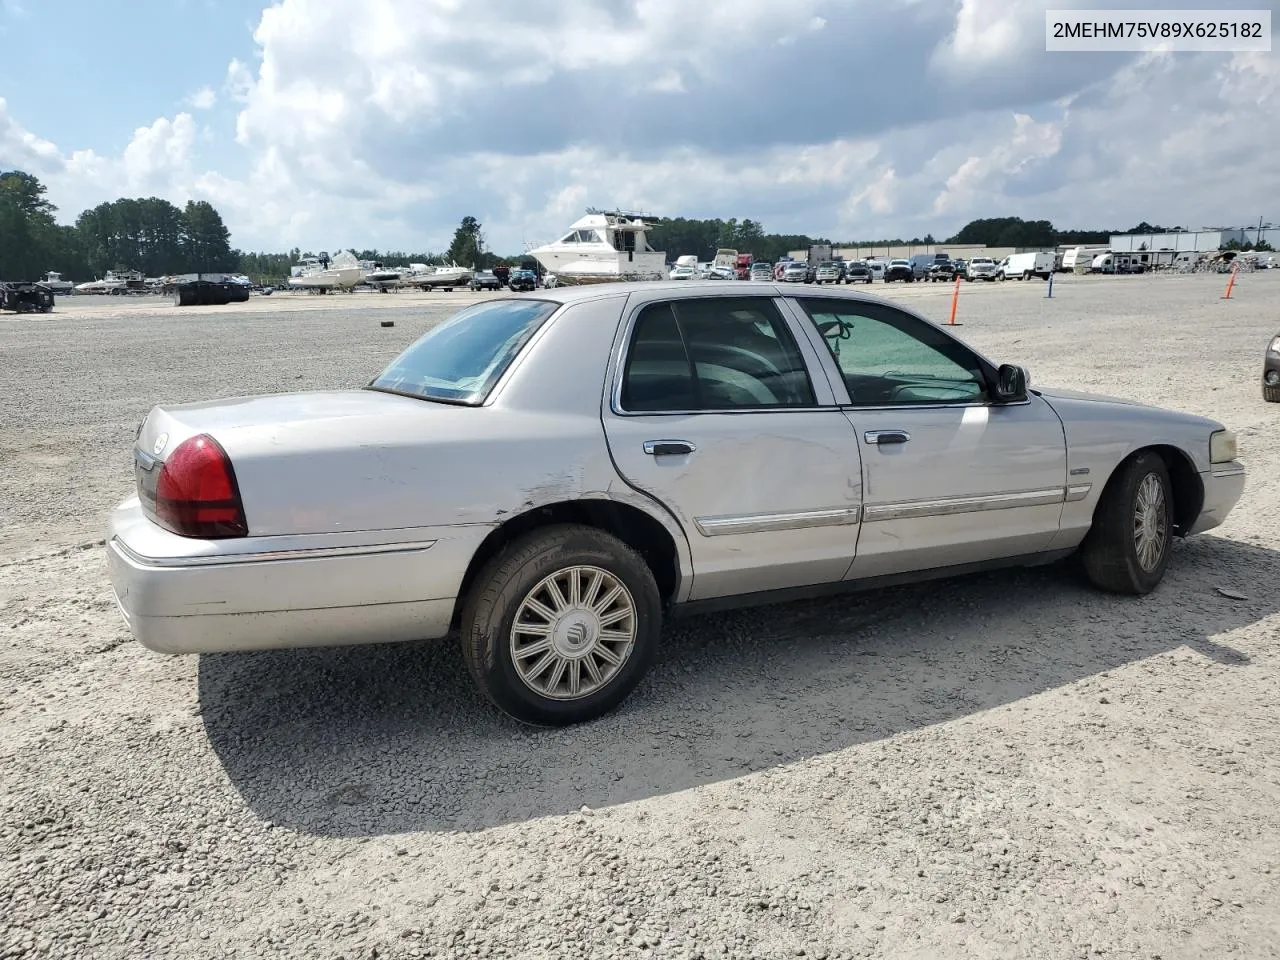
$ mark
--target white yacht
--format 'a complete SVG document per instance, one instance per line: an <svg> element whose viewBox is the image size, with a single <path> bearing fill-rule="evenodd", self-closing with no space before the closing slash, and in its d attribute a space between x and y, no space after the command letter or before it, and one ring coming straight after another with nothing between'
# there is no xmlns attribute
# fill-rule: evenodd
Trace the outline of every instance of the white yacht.
<svg viewBox="0 0 1280 960"><path fill-rule="evenodd" d="M665 252L655 251L647 240L648 224L637 214L611 213L589 210L587 215L575 222L566 235L556 241L529 249L528 253L533 256L562 283L570 284L630 280L664 279L667 273Z"/></svg>
<svg viewBox="0 0 1280 960"><path fill-rule="evenodd" d="M336 288L349 289L360 283L363 277L363 272L356 257L348 251L342 251L331 259L325 251L318 256L303 257L299 264L292 267L288 283L290 287L325 291Z"/></svg>

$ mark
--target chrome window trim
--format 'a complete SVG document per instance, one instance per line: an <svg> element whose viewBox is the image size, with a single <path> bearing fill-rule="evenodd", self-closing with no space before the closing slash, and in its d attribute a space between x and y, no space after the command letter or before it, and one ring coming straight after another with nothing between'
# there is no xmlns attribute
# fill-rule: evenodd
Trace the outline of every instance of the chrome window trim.
<svg viewBox="0 0 1280 960"><path fill-rule="evenodd" d="M818 377L814 364L822 359L801 334L783 300L775 291L745 291L742 295L719 291L703 293L698 297L693 290L689 294L650 298L632 298L624 308L625 314L611 358L613 370L608 392L610 413L622 417L687 416L712 414L791 413L811 413L817 411L837 411L838 401L826 376ZM804 406L771 406L659 411L630 411L623 406L621 397L628 353L635 324L642 311L657 304L678 303L685 300L714 299L760 299L770 301L783 325L790 333L800 354L815 397L815 404Z"/></svg>
<svg viewBox="0 0 1280 960"><path fill-rule="evenodd" d="M858 523L861 508L854 506L803 511L764 514L697 517L694 522L701 534L709 537L727 535L770 532L828 526L853 525Z"/></svg>
<svg viewBox="0 0 1280 960"><path fill-rule="evenodd" d="M951 403L943 401L915 404L879 405L861 405L850 403L841 408L849 412L926 410L949 409L980 408L997 409L1027 406L1031 404L1030 395L1027 400L1007 403L981 402L959 402Z"/></svg>
<svg viewBox="0 0 1280 960"><path fill-rule="evenodd" d="M868 504L863 506L863 523L899 519L912 519L1035 506L1062 504L1066 495L1066 487L1057 487L1037 490L1016 491L997 494L955 497L922 500Z"/></svg>
<svg viewBox="0 0 1280 960"><path fill-rule="evenodd" d="M274 562L292 560L391 554L425 551L435 545L436 540L353 546L333 546L228 554L157 558L144 555L133 550L116 536L111 544L129 559L140 565L155 568L186 568Z"/></svg>

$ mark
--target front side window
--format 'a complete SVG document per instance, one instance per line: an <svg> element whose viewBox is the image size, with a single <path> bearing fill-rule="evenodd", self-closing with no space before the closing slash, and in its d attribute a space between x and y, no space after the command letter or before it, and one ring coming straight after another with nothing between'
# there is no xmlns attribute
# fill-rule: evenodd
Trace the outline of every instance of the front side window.
<svg viewBox="0 0 1280 960"><path fill-rule="evenodd" d="M694 298L644 307L636 321L623 372L622 407L629 412L664 412L810 406L816 403L802 355L772 302L762 298Z"/></svg>
<svg viewBox="0 0 1280 960"><path fill-rule="evenodd" d="M369 385L369 389L404 394L430 400L471 405L480 404L526 343L559 305L550 301L513 299L492 301L467 308L433 328L401 354Z"/></svg>
<svg viewBox="0 0 1280 960"><path fill-rule="evenodd" d="M976 355L929 324L888 307L851 301L805 298L798 301L817 328L840 369L853 404L867 406L982 402L986 400L985 378Z"/></svg>

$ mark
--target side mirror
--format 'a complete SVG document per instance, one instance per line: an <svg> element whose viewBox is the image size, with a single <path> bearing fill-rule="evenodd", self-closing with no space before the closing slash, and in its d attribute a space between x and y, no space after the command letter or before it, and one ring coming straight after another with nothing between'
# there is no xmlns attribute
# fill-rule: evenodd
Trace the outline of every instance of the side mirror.
<svg viewBox="0 0 1280 960"><path fill-rule="evenodd" d="M1027 372L1023 367L1010 364L1005 364L1000 366L997 372L997 381L995 387L995 400L999 403L1010 403L1024 401L1027 397Z"/></svg>

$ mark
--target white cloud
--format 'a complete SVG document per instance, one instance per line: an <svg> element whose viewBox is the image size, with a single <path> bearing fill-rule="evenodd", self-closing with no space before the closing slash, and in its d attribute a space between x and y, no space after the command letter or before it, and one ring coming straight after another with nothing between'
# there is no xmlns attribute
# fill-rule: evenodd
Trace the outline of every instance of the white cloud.
<svg viewBox="0 0 1280 960"><path fill-rule="evenodd" d="M15 123L0 100L0 166L19 166L41 175L65 212L125 194L208 199L222 211L238 246L255 250L346 245L439 249L464 214L479 216L492 246L504 252L556 235L587 206L635 206L671 216L751 217L772 230L851 239L950 233L973 217L1018 215L1071 227L1170 221L1190 226L1255 216L1256 199L1280 189L1273 144L1280 69L1273 54L1077 58L1043 52L1043 1L959 0L953 5L849 0L706 0L694 10L683 0L583 0L570 6L554 0L462 5L461 0L280 0L264 11L255 33L256 56L230 62L220 89L201 90L189 105L221 99L239 106L233 132L209 113L210 140L186 111L139 128L119 155L44 140Z"/></svg>
<svg viewBox="0 0 1280 960"><path fill-rule="evenodd" d="M200 89L190 96L187 100L188 105L194 109L203 110L211 109L217 103L217 96L212 87L206 86Z"/></svg>
<svg viewBox="0 0 1280 960"><path fill-rule="evenodd" d="M254 86L254 76L250 68L244 63L237 59L232 59L229 63L223 89L230 99L237 102L246 102Z"/></svg>
<svg viewBox="0 0 1280 960"><path fill-rule="evenodd" d="M1038 123L1026 114L1014 114L1012 134L1007 141L997 143L983 156L968 156L945 181L944 189L936 197L933 204L933 213L944 214L959 210L972 210L981 207L980 199L989 201L997 197L1007 178L1020 174L1036 162L1053 156L1060 149L1062 140L1060 127L1052 123Z"/></svg>
<svg viewBox="0 0 1280 960"><path fill-rule="evenodd" d="M669 69L650 84L650 89L660 92L673 93L683 93L687 92L679 71L675 69Z"/></svg>
<svg viewBox="0 0 1280 960"><path fill-rule="evenodd" d="M58 172L63 167L63 159L56 145L24 129L10 116L6 99L0 96L0 168L17 168L38 176Z"/></svg>

